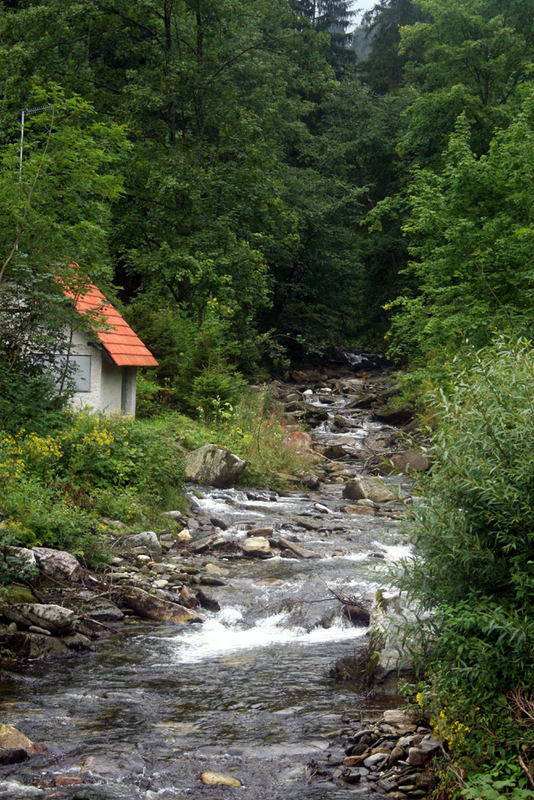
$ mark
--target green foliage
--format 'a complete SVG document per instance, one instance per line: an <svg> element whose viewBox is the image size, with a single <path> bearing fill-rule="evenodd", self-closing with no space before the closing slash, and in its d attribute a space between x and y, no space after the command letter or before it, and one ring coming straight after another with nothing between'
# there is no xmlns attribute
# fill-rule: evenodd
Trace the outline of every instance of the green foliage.
<svg viewBox="0 0 534 800"><path fill-rule="evenodd" d="M409 274L416 290L398 298L389 306L393 311L391 353L397 357L409 357L416 366L427 366L435 360L443 364L468 340L476 348L488 343L496 331L510 330L517 336L530 334L534 298L530 265L534 252L534 239L530 225L534 192L534 97L526 90L521 112L510 126L495 135L487 155L477 158L471 148L471 133L465 117L460 117L444 158L444 167L439 173L428 169L416 171L410 191L411 213L404 227L413 259L409 268Z"/></svg>
<svg viewBox="0 0 534 800"><path fill-rule="evenodd" d="M534 44L534 3L530 0L523 2L502 2L498 0L448 0L447 4L439 0L414 0L415 11L420 14L419 21L401 29L401 52L408 60L404 78L412 96L407 128L400 145L420 166L438 158L459 114L465 113L474 130L474 149L477 154L485 152L496 127L501 127L514 117L518 86L530 73Z"/></svg>
<svg viewBox="0 0 534 800"><path fill-rule="evenodd" d="M100 516L120 516L125 522L140 523L158 515L162 508L181 504L180 489L183 478L179 447L165 431L138 425L131 418L107 417L82 412L65 414L62 426L47 435L21 430L16 435L4 433L0 439L0 485L2 492L0 507L5 518L1 530L2 537L22 545L41 545L69 549L93 565L104 557L102 536L105 531Z"/></svg>
<svg viewBox="0 0 534 800"><path fill-rule="evenodd" d="M480 788L480 797L525 797L526 778L521 770L507 775L502 764L517 762L518 752L528 760L534 758L531 740L518 719L513 719L507 697L510 692L531 694L534 674L534 556L531 537L534 526L534 426L532 420L532 395L534 384L534 362L531 344L522 340L515 344L503 338L492 347L472 355L469 364L451 375L448 391L435 393L431 450L435 466L421 484L423 496L406 524L416 548L416 558L405 563L400 583L424 609L433 611L418 627L424 650L424 667L428 676L427 703L442 735L461 723L468 726L461 737L450 736L449 746L456 764L464 767L474 776L470 791L457 797L474 797L475 786ZM500 759L500 768L492 775L483 767Z"/></svg>
<svg viewBox="0 0 534 800"><path fill-rule="evenodd" d="M208 407L208 412L197 421L176 412L162 411L160 415L137 423L144 428L148 427L158 431L163 431L189 451L211 442L229 449L248 463L240 481L246 485L267 486L272 488L283 487L287 481L283 476L309 470L313 462L310 453L301 450L291 432L286 429L282 415L271 408L268 394L264 392L255 393L244 391L235 406L218 398L212 399Z"/></svg>

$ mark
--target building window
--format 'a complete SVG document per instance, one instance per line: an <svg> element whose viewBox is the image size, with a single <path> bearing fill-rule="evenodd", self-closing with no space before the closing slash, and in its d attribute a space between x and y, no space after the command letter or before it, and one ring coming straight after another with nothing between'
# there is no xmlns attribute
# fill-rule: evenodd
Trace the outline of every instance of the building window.
<svg viewBox="0 0 534 800"><path fill-rule="evenodd" d="M89 392L91 389L91 355L72 355L68 356L60 354L54 356L54 361L56 377L56 382L61 384L66 372L67 376L67 382L75 392Z"/></svg>

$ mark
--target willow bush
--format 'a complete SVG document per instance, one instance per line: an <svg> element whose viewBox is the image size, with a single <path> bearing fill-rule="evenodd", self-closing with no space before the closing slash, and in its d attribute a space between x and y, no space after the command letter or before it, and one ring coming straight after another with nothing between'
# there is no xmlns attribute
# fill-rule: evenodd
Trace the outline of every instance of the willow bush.
<svg viewBox="0 0 534 800"><path fill-rule="evenodd" d="M406 525L416 548L416 558L404 563L401 584L424 610L433 612L420 625L420 642L424 643L426 683L421 693L439 731L440 715L466 725L465 735L451 747L452 756L480 788L480 799L494 797L495 785L502 783L501 797L527 797L527 772L520 767L519 757L534 766L533 730L524 727L525 718L512 715L508 699L511 692L532 699L534 690L534 357L532 343L522 340L514 344L503 339L476 354L456 373L453 367L448 391L438 390L430 401L434 411L431 443L434 467L422 481L421 498ZM467 783L455 797L470 796Z"/></svg>

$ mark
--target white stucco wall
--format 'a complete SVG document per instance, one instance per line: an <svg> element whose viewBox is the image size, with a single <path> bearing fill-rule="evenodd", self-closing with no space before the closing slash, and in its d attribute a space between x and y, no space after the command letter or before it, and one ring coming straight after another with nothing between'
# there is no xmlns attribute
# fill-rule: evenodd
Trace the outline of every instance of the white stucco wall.
<svg viewBox="0 0 534 800"><path fill-rule="evenodd" d="M87 355L91 357L90 391L81 391L75 392L70 401L71 407L78 409L88 406L97 411L102 411L106 413L116 413L122 410L131 415L135 416L136 396L136 367L116 367L99 347L89 343L86 335L77 332L73 334L72 353L78 355ZM123 380L124 382L124 397L123 396Z"/></svg>

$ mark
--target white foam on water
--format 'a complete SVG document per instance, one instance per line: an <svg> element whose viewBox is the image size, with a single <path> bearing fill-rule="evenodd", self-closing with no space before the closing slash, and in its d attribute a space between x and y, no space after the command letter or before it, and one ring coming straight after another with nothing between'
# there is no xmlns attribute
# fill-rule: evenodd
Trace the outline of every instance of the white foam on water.
<svg viewBox="0 0 534 800"><path fill-rule="evenodd" d="M396 544L388 545L378 542L373 542L384 554L388 561L396 562L405 559L409 559L414 557L414 554L412 546L408 544Z"/></svg>
<svg viewBox="0 0 534 800"><path fill-rule="evenodd" d="M289 615L285 612L272 615L261 620L251 627L245 627L242 614L238 608L227 607L214 617L206 620L198 630L190 628L174 637L166 639L172 645L174 660L178 663L193 663L247 650L268 647L275 644L286 644L309 645L353 639L365 634L366 630L350 626L344 627L318 628L308 631L300 627L284 627Z"/></svg>

